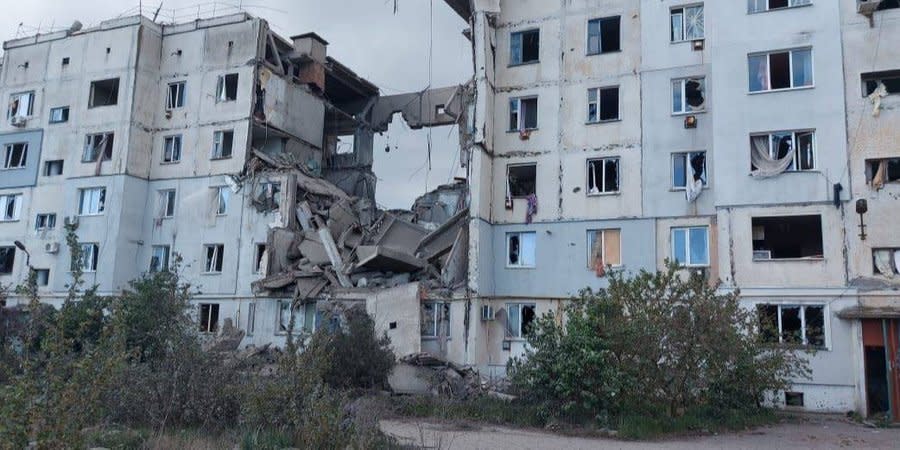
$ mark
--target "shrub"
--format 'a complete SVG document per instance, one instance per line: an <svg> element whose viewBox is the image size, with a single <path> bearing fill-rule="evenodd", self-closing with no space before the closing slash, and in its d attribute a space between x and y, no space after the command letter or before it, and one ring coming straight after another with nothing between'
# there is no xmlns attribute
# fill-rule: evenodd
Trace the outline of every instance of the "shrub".
<svg viewBox="0 0 900 450"><path fill-rule="evenodd" d="M529 339L530 347L523 359L513 359L509 366L513 388L527 401L537 404L558 417L573 420L595 420L608 425L616 417L634 415L654 415L661 411L670 419L696 409L711 411L752 410L757 408L766 392L785 388L793 377L808 376L807 361L796 352L764 344L760 338L755 312L740 307L737 293L720 295L701 277L691 276L686 280L675 265L669 265L665 271L654 273L642 271L631 279L617 273L611 274L609 287L598 292L584 291L568 306L565 324L560 325L552 314L539 318Z"/></svg>
<svg viewBox="0 0 900 450"><path fill-rule="evenodd" d="M335 389L388 389L388 377L395 364L395 356L390 347L390 340L385 333L381 338L377 337L373 319L362 309L350 309L345 314L346 326L334 331L324 330L314 334L310 344L311 348L324 348L329 353L326 366L322 375L325 382Z"/></svg>

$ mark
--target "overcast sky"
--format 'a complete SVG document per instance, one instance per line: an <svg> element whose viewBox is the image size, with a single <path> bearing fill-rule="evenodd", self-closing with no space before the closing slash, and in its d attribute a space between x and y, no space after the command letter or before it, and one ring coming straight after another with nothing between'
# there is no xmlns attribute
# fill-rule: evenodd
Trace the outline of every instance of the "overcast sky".
<svg viewBox="0 0 900 450"><path fill-rule="evenodd" d="M432 87L461 84L472 76L470 46L461 33L466 23L441 0L397 0L397 14L393 14L395 0L231 0L215 4L210 0L163 0L160 19L171 20L173 13L178 21L193 20L199 10L204 17L212 14L214 6L218 12L235 12L225 6L241 3L248 12L268 20L275 31L284 37L314 31L330 43L328 53L380 88L383 95L419 91L429 85L429 42L433 43ZM379 203L388 208L408 208L417 196L433 188L459 174L458 151L458 133L455 127L432 128L432 171L426 168L427 130L412 131L397 117L387 133L375 139L375 172L379 179L377 198ZM0 20L3 40L36 34L38 27L44 32L69 26L76 19L88 27L108 18L138 13L138 0L2 0L3 10ZM144 15L152 15L160 1L143 1ZM433 1L433 40L429 39L431 31ZM391 148L390 154L384 151L387 145Z"/></svg>

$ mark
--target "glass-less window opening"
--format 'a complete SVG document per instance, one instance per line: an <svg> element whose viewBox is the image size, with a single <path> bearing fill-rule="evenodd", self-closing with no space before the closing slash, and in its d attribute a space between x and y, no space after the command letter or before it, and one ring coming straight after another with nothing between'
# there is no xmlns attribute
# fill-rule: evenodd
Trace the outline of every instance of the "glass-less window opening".
<svg viewBox="0 0 900 450"><path fill-rule="evenodd" d="M806 48L755 54L748 55L749 77L749 92L760 92L813 86L812 49Z"/></svg>
<svg viewBox="0 0 900 450"><path fill-rule="evenodd" d="M812 4L812 0L748 0L748 13L754 13L772 10L789 8L808 5Z"/></svg>
<svg viewBox="0 0 900 450"><path fill-rule="evenodd" d="M530 30L511 33L510 38L510 65L516 65L537 62L539 61L540 45L540 33L538 29Z"/></svg>
<svg viewBox="0 0 900 450"><path fill-rule="evenodd" d="M621 20L620 16L593 19L588 22L587 55L594 55L604 53L615 52L621 50L620 24Z"/></svg>
<svg viewBox="0 0 900 450"><path fill-rule="evenodd" d="M782 131L763 134L756 134L751 136L751 151L756 151L763 154L767 154L770 160L782 161L786 158L792 158L791 163L787 166L786 171L800 171L815 170L815 131ZM751 172L760 169L754 165L751 157Z"/></svg>
<svg viewBox="0 0 900 450"><path fill-rule="evenodd" d="M761 336L764 342L779 344L798 345L820 348L825 348L825 326L824 313L825 307L821 305L804 305L759 304L757 308Z"/></svg>
<svg viewBox="0 0 900 450"><path fill-rule="evenodd" d="M673 99L672 110L673 114L686 114L704 111L706 102L705 81L705 77L698 77L694 78L689 78L673 80L672 87Z"/></svg>

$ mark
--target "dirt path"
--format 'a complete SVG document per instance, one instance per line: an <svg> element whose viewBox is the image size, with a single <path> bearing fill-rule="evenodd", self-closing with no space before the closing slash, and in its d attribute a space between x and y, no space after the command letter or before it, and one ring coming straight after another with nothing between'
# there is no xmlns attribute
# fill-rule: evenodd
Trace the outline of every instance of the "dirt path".
<svg viewBox="0 0 900 450"><path fill-rule="evenodd" d="M900 449L900 429L874 429L851 423L841 417L815 416L746 432L696 437L650 442L636 442L563 436L538 430L521 430L490 426L479 426L433 423L411 420L381 421L381 428L387 433L398 438L404 443L436 449L508 449L513 450L536 449L687 449L694 450L727 448L738 449L760 449L771 450L787 448L792 449Z"/></svg>

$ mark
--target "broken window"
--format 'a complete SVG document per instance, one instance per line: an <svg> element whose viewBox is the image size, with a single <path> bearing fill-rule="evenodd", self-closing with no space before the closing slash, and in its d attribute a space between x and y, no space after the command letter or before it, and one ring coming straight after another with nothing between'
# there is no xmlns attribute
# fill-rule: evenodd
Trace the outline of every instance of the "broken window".
<svg viewBox="0 0 900 450"><path fill-rule="evenodd" d="M216 96L217 102L224 102L236 100L238 87L238 73L232 73L219 76L217 84L217 92Z"/></svg>
<svg viewBox="0 0 900 450"><path fill-rule="evenodd" d="M50 230L55 229L56 219L56 213L44 213L42 214L37 214L35 222L35 230L39 231Z"/></svg>
<svg viewBox="0 0 900 450"><path fill-rule="evenodd" d="M180 81L181 82L169 83L168 86L166 104L166 109L171 110L184 107L186 82Z"/></svg>
<svg viewBox="0 0 900 450"><path fill-rule="evenodd" d="M587 123L594 123L619 120L619 89L617 85L616 87L596 88L588 89L588 112Z"/></svg>
<svg viewBox="0 0 900 450"><path fill-rule="evenodd" d="M17 117L26 118L32 114L33 110L33 106L34 92L24 92L24 93L11 94L8 109L8 120Z"/></svg>
<svg viewBox="0 0 900 450"><path fill-rule="evenodd" d="M57 176L62 175L63 171L64 164L64 160L51 160L45 162L44 169L44 176Z"/></svg>
<svg viewBox="0 0 900 450"><path fill-rule="evenodd" d="M336 136L336 145L335 154L353 154L355 151L355 136L351 134L351 135Z"/></svg>
<svg viewBox="0 0 900 450"><path fill-rule="evenodd" d="M95 81L91 83L91 87L89 104L89 108L116 105L118 100L119 86L119 78L110 79Z"/></svg>
<svg viewBox="0 0 900 450"><path fill-rule="evenodd" d="M257 243L255 247L254 263L253 268L253 273L264 273L265 258L267 254L267 245L264 243Z"/></svg>
<svg viewBox="0 0 900 450"><path fill-rule="evenodd" d="M538 101L537 97L529 97L525 98L514 98L510 99L509 131L520 131L537 129Z"/></svg>
<svg viewBox="0 0 900 450"><path fill-rule="evenodd" d="M592 270L596 270L604 268L607 266L619 266L622 264L621 259L621 230L617 229L608 229L604 230L587 230L587 244L588 254L587 267Z"/></svg>
<svg viewBox="0 0 900 450"><path fill-rule="evenodd" d="M807 258L818 259L823 258L823 242L822 223L820 215L805 215L803 216L760 217L752 218L752 234L753 256L754 260L787 259Z"/></svg>
<svg viewBox="0 0 900 450"><path fill-rule="evenodd" d="M217 329L220 305L213 303L201 303L199 306L199 324L201 333L215 333Z"/></svg>
<svg viewBox="0 0 900 450"><path fill-rule="evenodd" d="M19 220L21 208L22 198L22 194L8 194L4 195L0 195L0 222L13 221Z"/></svg>
<svg viewBox="0 0 900 450"><path fill-rule="evenodd" d="M872 250L873 256L873 273L891 278L895 277L896 275L900 274L900 248L875 248Z"/></svg>
<svg viewBox="0 0 900 450"><path fill-rule="evenodd" d="M673 153L672 158L673 176L672 181L674 189L683 189L687 188L688 181L693 182L701 179L703 186L707 186L706 161L706 152L686 152L684 153Z"/></svg>
<svg viewBox="0 0 900 450"><path fill-rule="evenodd" d="M159 204L160 218L169 218L174 217L176 198L176 189L159 190Z"/></svg>
<svg viewBox="0 0 900 450"><path fill-rule="evenodd" d="M510 54L510 65L516 65L537 62L539 61L540 43L540 34L538 29L524 31L511 33Z"/></svg>
<svg viewBox="0 0 900 450"><path fill-rule="evenodd" d="M214 192L216 212L217 215L225 215L227 212L227 210L230 194L229 188L226 186L213 187Z"/></svg>
<svg viewBox="0 0 900 450"><path fill-rule="evenodd" d="M811 0L748 0L748 12L753 13L762 12L771 10L789 8L793 7L809 5L811 4Z"/></svg>
<svg viewBox="0 0 900 450"><path fill-rule="evenodd" d="M265 213L278 210L281 200L281 182L260 182L257 187L253 202L259 211Z"/></svg>
<svg viewBox="0 0 900 450"><path fill-rule="evenodd" d="M14 261L16 249L14 246L4 246L0 248L0 275L8 275L12 273L14 265Z"/></svg>
<svg viewBox="0 0 900 450"><path fill-rule="evenodd" d="M450 302L426 302L422 303L421 314L421 336L427 338L450 337Z"/></svg>
<svg viewBox="0 0 900 450"><path fill-rule="evenodd" d="M99 244L95 243L80 243L81 255L80 259L76 261L82 272L96 272L98 266L99 250Z"/></svg>
<svg viewBox="0 0 900 450"><path fill-rule="evenodd" d="M232 156L232 152L234 136L233 130L223 130L214 132L214 146L212 154L212 159L218 159L229 158Z"/></svg>
<svg viewBox="0 0 900 450"><path fill-rule="evenodd" d="M671 26L671 41L675 42L690 41L704 38L704 8L702 4L690 6L674 8L670 10Z"/></svg>
<svg viewBox="0 0 900 450"><path fill-rule="evenodd" d="M621 50L620 41L620 16L595 19L588 21L588 33L587 54L592 55L617 51Z"/></svg>
<svg viewBox="0 0 900 450"><path fill-rule="evenodd" d="M516 268L534 268L536 260L535 258L536 248L536 232L515 232L513 233L507 233L506 237L507 243L507 267Z"/></svg>
<svg viewBox="0 0 900 450"><path fill-rule="evenodd" d="M517 165L507 165L507 183L508 197L519 198L527 197L536 193L536 164L517 164Z"/></svg>
<svg viewBox="0 0 900 450"><path fill-rule="evenodd" d="M50 270L48 269L35 269L35 274L36 284L39 286L48 286L49 282Z"/></svg>
<svg viewBox="0 0 900 450"><path fill-rule="evenodd" d="M619 192L620 176L619 164L620 160L618 157L587 160L588 175L587 186L587 195L593 195L615 193Z"/></svg>
<svg viewBox="0 0 900 450"><path fill-rule="evenodd" d="M678 227L672 228L671 244L672 250L672 260L680 265L688 267L702 267L709 266L709 254L708 227L704 226L697 227Z"/></svg>
<svg viewBox="0 0 900 450"><path fill-rule="evenodd" d="M166 245L153 245L149 270L152 273L166 271L169 267L169 263L170 247Z"/></svg>
<svg viewBox="0 0 900 450"><path fill-rule="evenodd" d="M674 79L672 84L673 100L673 106L672 108L673 114L682 114L698 112L705 110L705 78L700 77L696 78Z"/></svg>
<svg viewBox="0 0 900 450"><path fill-rule="evenodd" d="M884 85L885 89L885 94L889 95L896 94L900 94L900 70L892 70L888 71L872 72L861 74L861 78L863 91L863 96L866 97L876 92L880 85Z"/></svg>
<svg viewBox="0 0 900 450"><path fill-rule="evenodd" d="M164 142L163 163L175 163L180 162L182 147L182 135L176 135L172 136L164 137Z"/></svg>
<svg viewBox="0 0 900 450"><path fill-rule="evenodd" d="M867 182L876 190L883 188L885 183L896 183L900 182L900 158L890 158L888 159L874 159L866 161L866 174Z"/></svg>
<svg viewBox="0 0 900 450"><path fill-rule="evenodd" d="M290 301L278 301L278 321L276 334L286 334L290 329L291 319L294 318L294 330L301 330L307 333L313 333L318 326L319 316L316 303L308 303L301 306ZM302 317L297 317L297 313L302 306ZM334 329L341 328L338 321Z"/></svg>
<svg viewBox="0 0 900 450"><path fill-rule="evenodd" d="M507 337L518 338L524 338L531 334L533 324L536 319L536 304L512 303L506 304L507 312Z"/></svg>
<svg viewBox="0 0 900 450"><path fill-rule="evenodd" d="M67 122L69 118L69 109L68 105L63 107L58 107L50 109L50 117L49 122L52 124Z"/></svg>
<svg viewBox="0 0 900 450"><path fill-rule="evenodd" d="M102 156L102 160L106 161L111 159L112 155L114 140L114 133L110 132L105 133L91 134L86 136L85 146L82 158L82 162L95 162Z"/></svg>
<svg viewBox="0 0 900 450"><path fill-rule="evenodd" d="M224 254L224 244L204 244L205 256L205 273L221 273L222 271Z"/></svg>
<svg viewBox="0 0 900 450"><path fill-rule="evenodd" d="M751 135L751 152L756 152L767 158L762 158L761 163L770 161L774 164L778 164L788 158L792 159L784 171L800 171L815 170L815 140L814 131L782 131L772 133ZM751 172L763 169L756 166L751 156Z"/></svg>
<svg viewBox="0 0 900 450"><path fill-rule="evenodd" d="M14 143L5 145L5 156L3 169L18 169L25 168L27 160L28 147L28 143Z"/></svg>
<svg viewBox="0 0 900 450"><path fill-rule="evenodd" d="M792 407L804 407L804 394L801 392L785 392L785 406Z"/></svg>
<svg viewBox="0 0 900 450"><path fill-rule="evenodd" d="M766 53L752 54L748 56L750 92L756 92L812 86L813 82L812 49L806 48Z"/></svg>
<svg viewBox="0 0 900 450"><path fill-rule="evenodd" d="M881 0L876 10L878 11L890 9L895 9L900 8L900 0Z"/></svg>
<svg viewBox="0 0 900 450"><path fill-rule="evenodd" d="M799 345L820 348L825 347L825 334L824 305L812 305L806 306L800 305L758 304L757 309L761 337L765 343Z"/></svg>
<svg viewBox="0 0 900 450"><path fill-rule="evenodd" d="M98 215L103 213L105 209L105 201L106 189L103 187L97 187L93 188L89 188L79 189L79 215Z"/></svg>

